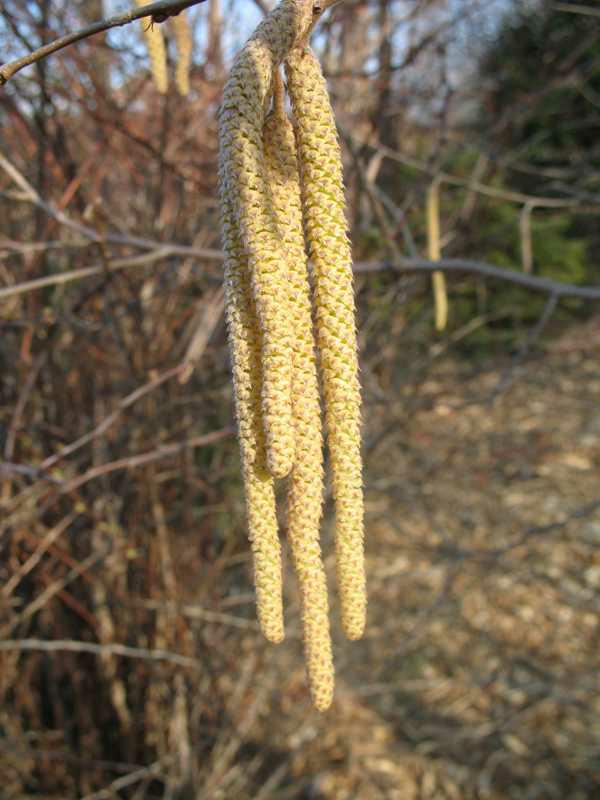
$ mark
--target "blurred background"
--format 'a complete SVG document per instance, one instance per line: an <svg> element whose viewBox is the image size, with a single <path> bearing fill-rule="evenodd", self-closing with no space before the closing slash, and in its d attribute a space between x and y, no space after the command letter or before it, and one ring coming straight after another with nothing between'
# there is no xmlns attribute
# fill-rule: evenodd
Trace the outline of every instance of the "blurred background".
<svg viewBox="0 0 600 800"><path fill-rule="evenodd" d="M162 24L169 60L169 90L156 90L140 23L88 39L20 72L0 91L0 794L3 799L252 798L585 800L600 796L600 483L600 291L578 292L571 287L600 285L600 10L596 3L496 0L347 0L325 16L313 40L329 80L342 142L356 277L364 406L364 442L369 620L365 640L348 644L341 635L334 583L331 498L328 494L322 537L331 589L337 687L334 707L322 716L310 707L301 652L297 588L285 551L286 641L277 647L262 641L256 623L221 292L222 265L216 204L216 112L231 59L268 7L267 0L206 0L185 12L194 37L188 96L179 93L175 20ZM123 0L4 0L0 14L0 58L4 63L89 22L128 9ZM432 280L430 258L444 270Z"/></svg>

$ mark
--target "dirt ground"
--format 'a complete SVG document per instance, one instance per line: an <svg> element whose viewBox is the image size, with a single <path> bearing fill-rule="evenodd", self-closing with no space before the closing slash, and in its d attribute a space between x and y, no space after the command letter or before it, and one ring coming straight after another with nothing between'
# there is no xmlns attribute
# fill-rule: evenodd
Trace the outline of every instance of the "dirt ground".
<svg viewBox="0 0 600 800"><path fill-rule="evenodd" d="M507 375L505 368L476 369L442 359L430 372L409 415L410 400L400 395L396 404L377 403L367 388L367 543L370 596L368 635L362 643L344 643L337 628L338 691L334 708L323 717L308 714L294 696L303 693L303 675L287 644L269 656L281 681L281 704L265 722L263 743L277 741L279 764L265 797L414 800L421 798L541 800L547 798L581 800L600 796L600 671L598 615L600 608L600 363L597 356L600 328L597 320L569 333ZM489 402L501 380L512 385Z"/></svg>

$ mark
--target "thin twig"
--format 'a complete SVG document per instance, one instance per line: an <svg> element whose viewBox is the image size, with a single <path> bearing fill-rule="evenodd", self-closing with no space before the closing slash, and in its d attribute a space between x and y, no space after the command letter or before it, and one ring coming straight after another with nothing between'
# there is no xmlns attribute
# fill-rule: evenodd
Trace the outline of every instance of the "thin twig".
<svg viewBox="0 0 600 800"><path fill-rule="evenodd" d="M149 16L153 17L155 22L162 21L161 17L167 18L191 6L204 2L204 0L161 0L161 2L155 2L135 10L131 10L122 14L93 23L78 31L67 34L49 43L22 57L0 67L0 86L2 86L21 69L39 61L68 46L107 30L129 24L136 20Z"/></svg>
<svg viewBox="0 0 600 800"><path fill-rule="evenodd" d="M180 246L159 246L152 252L128 258L109 260L102 264L59 273L31 280L0 289L0 300L46 287L62 285L70 282L134 267L144 267L173 256L183 254ZM220 260L224 257L220 251L215 251L196 249L195 255L216 260ZM185 248L187 255L195 248Z"/></svg>
<svg viewBox="0 0 600 800"><path fill-rule="evenodd" d="M136 770L124 776L113 781L106 788L85 796L79 800L112 800L116 797L118 791L150 778L158 777L163 773L165 768L171 763L173 757L165 757L145 767Z"/></svg>
<svg viewBox="0 0 600 800"><path fill-rule="evenodd" d="M550 321L556 309L558 301L556 295L550 293L542 313L534 326L530 330L524 343L515 356L512 363L504 373L491 393L489 400L491 403L501 394L507 390L515 381L517 370L529 353L532 347L541 335Z"/></svg>
<svg viewBox="0 0 600 800"><path fill-rule="evenodd" d="M593 301L600 300L600 286L580 286L557 282L550 279L531 275L526 275L516 270L500 268L486 263L470 259L452 258L442 259L436 262L415 258L405 258L398 265L391 261L367 262L356 262L353 269L358 273L366 273L393 270L400 272L420 272L429 273L439 269L449 273L470 273L497 280L509 282L540 293L555 295L559 299L568 297L585 299Z"/></svg>
<svg viewBox="0 0 600 800"><path fill-rule="evenodd" d="M553 9L557 11L597 17L600 17L600 9L580 4L562 3L558 2L553 4Z"/></svg>
<svg viewBox="0 0 600 800"><path fill-rule="evenodd" d="M64 447L57 453L45 459L39 467L44 471L50 469L59 461L63 459L103 434L110 428L125 410L172 378L178 375L182 369L183 365L179 365L166 371L152 380L139 387L121 400L115 410L107 416L93 429L75 441Z"/></svg>
<svg viewBox="0 0 600 800"><path fill-rule="evenodd" d="M26 561L18 568L0 591L0 594L5 597L9 597L19 584L37 565L43 556L54 543L68 528L74 520L78 517L78 513L73 511L61 520L58 524L48 531L46 535L39 543L36 549Z"/></svg>
<svg viewBox="0 0 600 800"><path fill-rule="evenodd" d="M4 638L24 621L32 616L49 602L52 598L89 569L94 566L104 558L110 550L105 548L102 552L91 554L67 573L67 575L54 582L49 586L18 615L0 630L0 638ZM7 642L0 642L0 645L5 645Z"/></svg>
<svg viewBox="0 0 600 800"><path fill-rule="evenodd" d="M63 494L73 491L88 482L99 477L119 470L136 468L179 453L189 448L202 447L232 436L235 430L231 427L227 427L177 443L163 445L152 451L122 458L111 462L93 467L86 472L61 486L59 493Z"/></svg>
<svg viewBox="0 0 600 800"><path fill-rule="evenodd" d="M108 655L160 662L167 662L184 667L199 668L200 662L193 658L161 649L148 649L129 646L117 643L103 644L72 640L58 640L20 639L0 641L0 651L30 651L53 652L76 652L100 655Z"/></svg>

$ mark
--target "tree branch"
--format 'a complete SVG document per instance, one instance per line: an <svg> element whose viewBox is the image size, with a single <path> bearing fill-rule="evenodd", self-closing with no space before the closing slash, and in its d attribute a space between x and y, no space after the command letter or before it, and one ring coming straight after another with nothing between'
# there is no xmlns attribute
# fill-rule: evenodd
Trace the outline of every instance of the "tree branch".
<svg viewBox="0 0 600 800"><path fill-rule="evenodd" d="M0 67L0 86L2 86L19 71L25 67L37 62L70 45L112 28L124 26L136 20L146 17L151 16L154 23L159 23L191 6L204 2L204 0L161 0L107 19L93 23L78 31L63 36L14 61L6 63Z"/></svg>
<svg viewBox="0 0 600 800"><path fill-rule="evenodd" d="M19 640L7 640L0 642L0 651L27 651L88 653L101 655L105 654L116 656L153 661L166 661L178 666L198 668L200 664L196 659L161 649L150 649L133 647L117 643L98 644L91 642L68 640L55 640L21 639Z"/></svg>
<svg viewBox="0 0 600 800"><path fill-rule="evenodd" d="M438 270L450 273L466 273L475 274L488 278L509 282L536 292L553 295L558 299L569 297L585 299L591 301L600 300L600 286L580 286L557 282L550 279L523 273L515 270L500 268L486 263L468 259L450 258L433 261L417 258L406 258L397 264L392 261L368 262L358 262L353 266L356 273L367 273L388 270L394 270L400 273L413 272L422 272L429 273Z"/></svg>
<svg viewBox="0 0 600 800"><path fill-rule="evenodd" d="M553 5L554 10L562 12L572 13L590 16L600 17L600 9L581 4L575 4L558 2Z"/></svg>

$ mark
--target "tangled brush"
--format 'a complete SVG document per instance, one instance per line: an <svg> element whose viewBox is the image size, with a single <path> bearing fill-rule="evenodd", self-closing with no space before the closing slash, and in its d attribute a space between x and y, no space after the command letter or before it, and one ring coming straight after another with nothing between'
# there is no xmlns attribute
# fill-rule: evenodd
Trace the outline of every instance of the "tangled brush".
<svg viewBox="0 0 600 800"><path fill-rule="evenodd" d="M323 444L319 376L322 383L336 514L336 559L343 628L349 639L358 639L363 634L366 612L366 593L363 554L363 509L360 446L360 399L350 245L347 237L341 157L333 113L319 63L308 46L308 37L318 17L334 0L283 0L259 26L236 59L225 86L219 118L219 194L224 247L227 316L250 543L253 555L258 617L262 631L271 642L283 640L282 570L275 495L275 480L287 479L287 533L301 595L303 638L311 696L316 707L323 711L331 704L334 678L326 578L320 545L323 487ZM294 123L288 118L280 66L284 64Z"/></svg>

